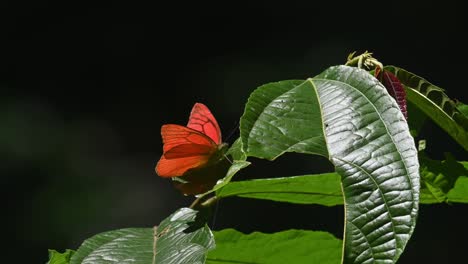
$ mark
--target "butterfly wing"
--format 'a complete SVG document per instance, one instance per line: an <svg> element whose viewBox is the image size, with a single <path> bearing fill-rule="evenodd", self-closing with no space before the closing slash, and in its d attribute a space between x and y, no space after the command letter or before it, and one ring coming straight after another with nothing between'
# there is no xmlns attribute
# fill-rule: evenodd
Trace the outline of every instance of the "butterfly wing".
<svg viewBox="0 0 468 264"><path fill-rule="evenodd" d="M162 177L171 177L180 176L191 169L201 167L207 164L212 156L217 150L217 144L212 139L196 130L186 127L178 125L169 124L162 126L161 131L163 142L163 154L156 167L157 174Z"/></svg>
<svg viewBox="0 0 468 264"><path fill-rule="evenodd" d="M193 106L187 127L193 129L202 133L206 135L210 138L218 145L222 143L221 132L220 128L215 118L208 108L208 107L201 103L197 103Z"/></svg>

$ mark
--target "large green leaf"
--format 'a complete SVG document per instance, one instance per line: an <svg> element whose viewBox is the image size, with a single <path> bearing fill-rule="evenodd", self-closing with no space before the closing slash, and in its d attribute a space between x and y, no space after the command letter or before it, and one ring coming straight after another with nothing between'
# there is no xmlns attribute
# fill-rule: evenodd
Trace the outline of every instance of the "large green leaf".
<svg viewBox="0 0 468 264"><path fill-rule="evenodd" d="M272 234L267 234L256 232L247 235L239 232L233 229L227 229L215 233L215 237L217 245L216 249L208 253L207 263L212 264L220 264L224 263L229 264L235 263L252 264L282 264L286 263L291 264L315 263L326 264L336 264L340 262L341 254L342 241L330 234L325 232L317 232L301 230L289 230Z"/></svg>
<svg viewBox="0 0 468 264"><path fill-rule="evenodd" d="M75 252L76 251L68 249L63 253L61 253L55 250L49 250L49 261L46 263L49 264L69 264L71 258Z"/></svg>
<svg viewBox="0 0 468 264"><path fill-rule="evenodd" d="M395 102L380 83L366 71L346 66L333 67L316 77L303 82L295 81L287 81L265 85L257 89L250 97L241 121L241 137L246 156L273 159L286 152L296 152L322 155L329 158L341 176L345 200L346 224L344 240L344 263L395 263L402 252L414 229L419 200L419 179L417 153L405 119Z"/></svg>
<svg viewBox="0 0 468 264"><path fill-rule="evenodd" d="M393 66L386 66L385 70L389 71L395 74L405 87L407 95L407 100L411 102L423 112L438 125L443 129L466 150L468 150L468 118L457 107L456 103L445 94L443 89L432 84L426 80L412 73L400 68ZM463 111L463 105L461 104L461 108ZM408 119L412 119L410 115Z"/></svg>
<svg viewBox="0 0 468 264"><path fill-rule="evenodd" d="M343 204L343 197L340 186L340 175L336 173L326 173L328 174L309 175L267 179L260 179L245 181L232 182L225 187L219 190L216 195L221 198L233 196L261 199L302 204L319 204L329 206Z"/></svg>
<svg viewBox="0 0 468 264"><path fill-rule="evenodd" d="M71 264L110 264L116 263L123 264L127 263L138 264L163 263L168 264L185 264L204 263L206 256L206 252L214 247L214 239L212 233L203 221L197 221L197 211L187 208L181 208L170 216L161 222L160 226L153 228L130 228L111 231L99 234L85 241L71 259Z"/></svg>
<svg viewBox="0 0 468 264"><path fill-rule="evenodd" d="M217 197L224 198L234 196L243 197L301 204L318 204L328 206L339 205L343 204L340 183L340 175L336 173L328 173L326 174L296 176L277 178L270 178L231 182L223 188L217 191ZM445 202L462 203L468 203L468 162L458 162L450 158L444 161L431 160L423 156L420 160L420 171L422 184L420 194L420 203L425 204L429 204ZM434 195L441 195L438 200ZM431 186L429 190L427 184Z"/></svg>

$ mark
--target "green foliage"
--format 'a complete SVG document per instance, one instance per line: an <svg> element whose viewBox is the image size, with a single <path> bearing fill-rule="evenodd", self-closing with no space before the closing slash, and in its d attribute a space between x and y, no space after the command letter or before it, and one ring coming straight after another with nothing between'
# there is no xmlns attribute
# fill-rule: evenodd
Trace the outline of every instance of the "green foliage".
<svg viewBox="0 0 468 264"><path fill-rule="evenodd" d="M465 118L468 118L468 105L464 104L460 102L458 102L457 101L456 106L458 110L459 111L463 114Z"/></svg>
<svg viewBox="0 0 468 264"><path fill-rule="evenodd" d="M247 157L246 156L244 152L242 147L242 143L241 138L238 138L232 145L226 153L226 155L230 155L233 159L234 160L240 160L245 161Z"/></svg>
<svg viewBox="0 0 468 264"><path fill-rule="evenodd" d="M465 162L459 162L464 166L465 170L465 174L462 176L458 177L458 178L455 183L455 186L449 191L447 195L448 199L449 202L466 203L468 203L468 161L463 161Z"/></svg>
<svg viewBox="0 0 468 264"><path fill-rule="evenodd" d="M232 178L237 172L246 167L250 165L250 162L239 160L234 160L232 164L228 170L225 177L219 180L217 184L213 187L212 191L215 191L220 189L225 186L230 182Z"/></svg>
<svg viewBox="0 0 468 264"><path fill-rule="evenodd" d="M217 245L216 249L208 253L207 263L212 264L233 263L282 264L286 263L291 264L316 263L325 264L334 264L339 263L341 256L342 241L330 234L325 232L298 230L289 230L271 234L267 234L256 232L247 235L239 232L233 229L226 229L215 233L215 237Z"/></svg>
<svg viewBox="0 0 468 264"><path fill-rule="evenodd" d="M59 253L58 251L54 250L49 250L49 261L46 263L49 264L69 264L71 258L75 252L76 251L68 249L63 253Z"/></svg>
<svg viewBox="0 0 468 264"><path fill-rule="evenodd" d="M454 187L459 177L464 177L468 176L468 170L460 163L455 160L451 155L447 155L446 161L439 161L433 160L427 157L423 154L420 155L422 184L421 187L421 197L425 203L449 202L448 194ZM459 185L457 189L458 189L462 186ZM468 198L467 194L465 198Z"/></svg>

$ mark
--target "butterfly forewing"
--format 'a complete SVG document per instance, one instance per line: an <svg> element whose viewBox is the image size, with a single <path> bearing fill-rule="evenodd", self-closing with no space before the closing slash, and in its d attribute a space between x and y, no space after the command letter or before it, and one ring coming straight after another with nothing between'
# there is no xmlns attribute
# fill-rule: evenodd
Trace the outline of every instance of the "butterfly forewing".
<svg viewBox="0 0 468 264"><path fill-rule="evenodd" d="M205 105L200 103L197 103L193 106L187 127L191 128L200 132L206 135L214 141L218 145L222 143L221 132L218 124L216 120L210 111Z"/></svg>
<svg viewBox="0 0 468 264"><path fill-rule="evenodd" d="M216 143L212 139L205 135L193 129L186 127L178 125L170 124L162 125L161 132L163 143L163 152L165 153L173 148L181 145L192 144L201 145L206 146L210 148L217 148Z"/></svg>

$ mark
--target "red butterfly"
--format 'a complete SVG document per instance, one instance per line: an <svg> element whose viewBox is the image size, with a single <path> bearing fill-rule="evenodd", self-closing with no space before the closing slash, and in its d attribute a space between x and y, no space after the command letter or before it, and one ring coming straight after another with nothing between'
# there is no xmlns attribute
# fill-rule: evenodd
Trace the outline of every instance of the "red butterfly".
<svg viewBox="0 0 468 264"><path fill-rule="evenodd" d="M156 173L162 177L173 177L182 176L190 170L200 169L216 163L223 157L221 149L227 144L222 144L221 131L216 120L210 111L204 104L196 103L192 109L187 126L168 124L162 126L161 132L163 143L163 154L156 166Z"/></svg>

